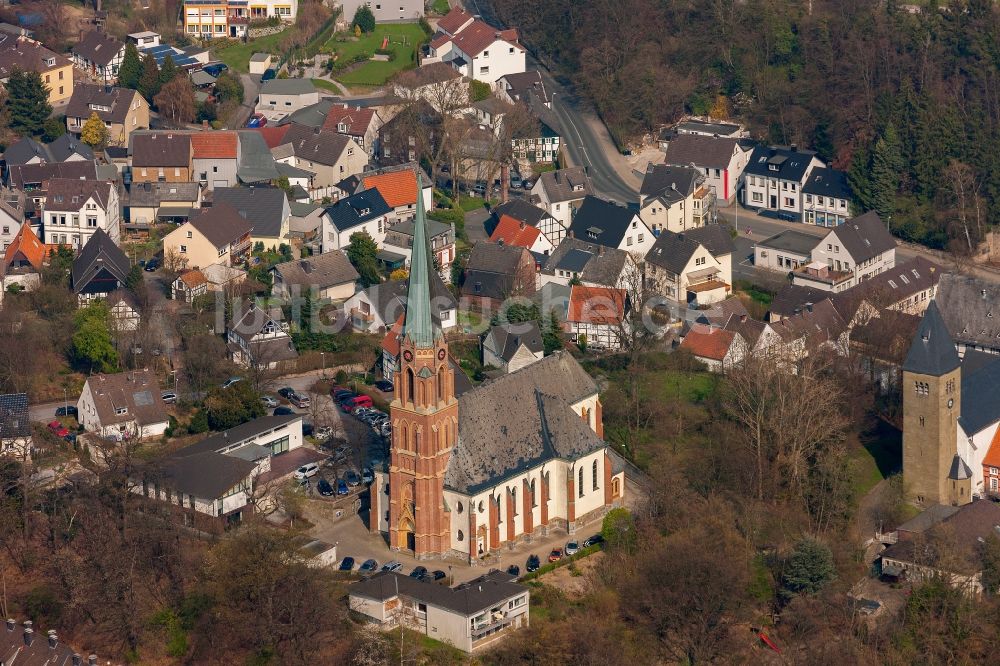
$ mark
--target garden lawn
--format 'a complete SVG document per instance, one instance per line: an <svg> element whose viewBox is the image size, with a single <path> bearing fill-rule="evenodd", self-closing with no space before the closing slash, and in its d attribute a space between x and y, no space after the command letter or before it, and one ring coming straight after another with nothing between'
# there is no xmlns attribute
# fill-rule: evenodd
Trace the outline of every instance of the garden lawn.
<svg viewBox="0 0 1000 666"><path fill-rule="evenodd" d="M260 52L281 55L278 45L293 27L290 27L279 33L259 38L246 43L241 42L227 46L214 52L214 56L228 65L231 70L244 73L248 72L249 61L252 54Z"/></svg>
<svg viewBox="0 0 1000 666"><path fill-rule="evenodd" d="M447 14L450 10L450 6L448 0L434 0L432 4L432 8L435 13L443 15Z"/></svg>
<svg viewBox="0 0 1000 666"><path fill-rule="evenodd" d="M329 91L338 94L342 94L341 89L337 86L329 81L322 79L313 78L311 81L317 88Z"/></svg>
<svg viewBox="0 0 1000 666"><path fill-rule="evenodd" d="M395 60L387 62L369 60L352 71L336 76L337 80L348 85L360 85L377 86L382 85L398 72L416 66L415 51L427 37L418 23L408 24L385 24L377 25L375 31L364 35L356 41L337 42L335 34L326 44L327 49L334 51L338 54L338 60L350 60L360 53L370 57L380 48L384 38L389 37L390 42L389 46L396 54ZM397 43L406 38L406 44Z"/></svg>

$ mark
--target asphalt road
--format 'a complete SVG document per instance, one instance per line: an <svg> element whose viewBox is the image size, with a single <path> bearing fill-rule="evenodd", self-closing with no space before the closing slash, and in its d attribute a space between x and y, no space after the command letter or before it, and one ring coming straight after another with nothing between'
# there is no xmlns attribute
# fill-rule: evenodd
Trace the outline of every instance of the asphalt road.
<svg viewBox="0 0 1000 666"><path fill-rule="evenodd" d="M243 104L235 110L225 125L227 129L238 129L245 126L255 106L260 86L260 75L240 74L240 79L244 88L244 93Z"/></svg>

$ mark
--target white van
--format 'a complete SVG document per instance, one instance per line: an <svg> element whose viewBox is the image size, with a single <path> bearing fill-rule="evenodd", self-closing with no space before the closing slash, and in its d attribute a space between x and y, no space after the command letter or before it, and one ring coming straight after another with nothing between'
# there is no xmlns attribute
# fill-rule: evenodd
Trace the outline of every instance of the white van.
<svg viewBox="0 0 1000 666"><path fill-rule="evenodd" d="M319 466L315 463L309 463L297 469L294 473L294 477L296 480L300 480L311 477L317 474L319 470Z"/></svg>

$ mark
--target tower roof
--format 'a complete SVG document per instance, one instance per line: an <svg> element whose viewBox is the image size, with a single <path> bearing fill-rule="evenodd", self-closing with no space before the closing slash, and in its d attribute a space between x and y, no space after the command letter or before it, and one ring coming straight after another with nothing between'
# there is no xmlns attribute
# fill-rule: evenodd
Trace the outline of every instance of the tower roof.
<svg viewBox="0 0 1000 666"><path fill-rule="evenodd" d="M903 371L933 376L940 376L959 368L960 360L951 337L935 302L931 301L917 330L903 366Z"/></svg>
<svg viewBox="0 0 1000 666"><path fill-rule="evenodd" d="M425 213L422 192L422 176L418 176L417 189L418 194L413 234L413 244L403 336L419 347L432 347L435 340L443 336L440 325L435 323L432 313L430 298L430 286L432 265L426 231Z"/></svg>

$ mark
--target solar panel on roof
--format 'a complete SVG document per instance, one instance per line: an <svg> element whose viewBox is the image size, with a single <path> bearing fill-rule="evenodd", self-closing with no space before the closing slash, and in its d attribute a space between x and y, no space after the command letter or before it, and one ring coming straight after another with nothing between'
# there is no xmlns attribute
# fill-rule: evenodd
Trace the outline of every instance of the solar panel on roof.
<svg viewBox="0 0 1000 666"><path fill-rule="evenodd" d="M152 394L148 391L141 391L133 394L134 403L137 407L148 406L153 404Z"/></svg>

